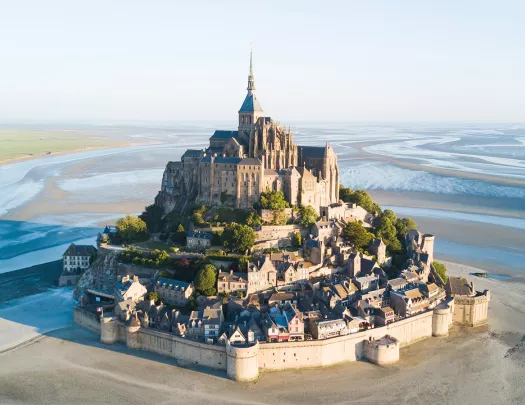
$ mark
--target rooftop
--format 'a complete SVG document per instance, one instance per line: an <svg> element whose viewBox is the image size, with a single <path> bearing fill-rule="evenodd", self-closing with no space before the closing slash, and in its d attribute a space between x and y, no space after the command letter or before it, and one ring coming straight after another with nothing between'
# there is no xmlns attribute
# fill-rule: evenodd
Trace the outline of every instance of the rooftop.
<svg viewBox="0 0 525 405"><path fill-rule="evenodd" d="M75 245L73 242L67 249L64 253L63 256L90 256L94 254L96 254L97 250L94 246L90 245Z"/></svg>
<svg viewBox="0 0 525 405"><path fill-rule="evenodd" d="M474 290L473 285L470 284L465 278L461 277L449 277L447 283L451 295L457 295L470 296L474 294Z"/></svg>
<svg viewBox="0 0 525 405"><path fill-rule="evenodd" d="M183 289L181 288L187 289L190 285L191 283L181 281L172 279L164 278L159 278L157 281L157 285L164 286L165 288L178 289Z"/></svg>

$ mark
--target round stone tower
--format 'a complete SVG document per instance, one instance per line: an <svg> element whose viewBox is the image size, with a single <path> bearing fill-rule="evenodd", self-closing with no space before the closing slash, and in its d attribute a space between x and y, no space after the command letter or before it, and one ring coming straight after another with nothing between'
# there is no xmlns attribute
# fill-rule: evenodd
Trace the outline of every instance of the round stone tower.
<svg viewBox="0 0 525 405"><path fill-rule="evenodd" d="M424 234L423 237L423 243L421 247L422 251L427 253L429 257L429 262L431 263L433 262L434 254L434 243L435 239L434 235L430 234Z"/></svg>
<svg viewBox="0 0 525 405"><path fill-rule="evenodd" d="M101 333L100 342L107 344L112 344L118 342L118 325L116 317L111 315L101 317L100 323L101 329Z"/></svg>
<svg viewBox="0 0 525 405"><path fill-rule="evenodd" d="M138 331L140 330L141 326L137 314L133 314L128 321L126 327L126 343L127 347L134 349L140 349L139 335Z"/></svg>
<svg viewBox="0 0 525 405"><path fill-rule="evenodd" d="M251 381L257 379L259 374L258 356L259 354L259 344L257 340L252 346L232 346L229 341L226 342L227 364L227 375L232 379L238 381Z"/></svg>
<svg viewBox="0 0 525 405"><path fill-rule="evenodd" d="M395 338L389 335L385 335L384 337L377 339L368 338L370 339L365 342L365 358L371 362L378 365L386 365L396 363L399 359L399 341Z"/></svg>
<svg viewBox="0 0 525 405"><path fill-rule="evenodd" d="M452 321L452 308L447 301L440 303L433 311L432 324L432 335L436 337L447 336L449 332L449 327Z"/></svg>

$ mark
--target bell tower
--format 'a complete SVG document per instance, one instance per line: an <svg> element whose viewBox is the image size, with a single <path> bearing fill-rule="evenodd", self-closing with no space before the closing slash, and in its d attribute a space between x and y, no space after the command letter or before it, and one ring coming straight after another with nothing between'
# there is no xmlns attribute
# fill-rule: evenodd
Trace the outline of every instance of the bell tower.
<svg viewBox="0 0 525 405"><path fill-rule="evenodd" d="M255 93L255 81L253 73L252 51L250 51L250 68L248 78L247 95L239 111L239 118L238 135L241 140L248 145L252 136L252 132L254 132L254 127L259 117L264 116L264 113Z"/></svg>

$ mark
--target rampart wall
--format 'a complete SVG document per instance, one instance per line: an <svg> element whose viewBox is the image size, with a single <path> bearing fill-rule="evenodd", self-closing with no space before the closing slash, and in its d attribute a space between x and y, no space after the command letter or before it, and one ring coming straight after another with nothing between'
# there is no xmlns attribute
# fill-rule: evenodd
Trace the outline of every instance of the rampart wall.
<svg viewBox="0 0 525 405"><path fill-rule="evenodd" d="M359 360L365 357L367 342L378 340L387 335L395 339L399 348L432 336L445 336L452 321L470 319L473 323L481 321L481 317L487 314L486 310L490 297L487 292L475 297L471 297L458 305L453 299L447 300L432 311L425 312L384 326L352 334L324 340L313 340L300 342L260 343L247 347L211 345L172 335L167 333L145 328L126 326L116 318L106 317L102 319L101 328L95 316L75 308L75 322L93 331L101 331L101 340L105 343L125 342L128 347L145 350L179 359L184 364L204 366L216 369L225 370L230 378L241 381L253 380L257 377L260 370L281 370L308 367L324 367L346 362ZM386 364L396 357L394 352L385 354L377 352L377 362ZM460 313L465 314L466 308L456 312L461 305L471 307L469 314L473 314L470 318L458 317Z"/></svg>
<svg viewBox="0 0 525 405"><path fill-rule="evenodd" d="M475 297L468 297L460 296L454 297L454 307L452 315L454 323L470 326L479 326L487 323L488 317L488 303L490 300L490 292L486 290L482 293L478 293Z"/></svg>
<svg viewBox="0 0 525 405"><path fill-rule="evenodd" d="M101 327L97 315L77 307L75 307L73 311L73 321L79 325L95 333L99 334L101 331Z"/></svg>

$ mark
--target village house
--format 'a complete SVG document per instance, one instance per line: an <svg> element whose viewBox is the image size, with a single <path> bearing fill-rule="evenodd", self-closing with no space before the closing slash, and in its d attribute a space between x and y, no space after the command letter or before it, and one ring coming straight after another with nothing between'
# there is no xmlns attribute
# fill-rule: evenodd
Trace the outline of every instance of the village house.
<svg viewBox="0 0 525 405"><path fill-rule="evenodd" d="M331 318L331 319L322 317L316 319L313 317L309 317L309 324L310 322L309 329L311 334L314 339L326 339L346 335L349 333L345 320L338 318Z"/></svg>
<svg viewBox="0 0 525 405"><path fill-rule="evenodd" d="M186 247L190 250L199 251L203 251L211 246L212 235L209 233L197 231L192 231L187 233L186 240Z"/></svg>
<svg viewBox="0 0 525 405"><path fill-rule="evenodd" d="M274 293L269 297L268 301L268 305L271 306L283 306L286 304L297 304L297 297L295 293L293 292L276 292L278 293Z"/></svg>
<svg viewBox="0 0 525 405"><path fill-rule="evenodd" d="M115 298L117 302L124 301L130 299L134 301L139 301L143 300L145 295L147 291L146 287L141 284L138 277L134 275L132 279L127 275L121 278L123 279L115 284L114 291Z"/></svg>
<svg viewBox="0 0 525 405"><path fill-rule="evenodd" d="M326 220L343 220L346 222L357 221L361 221L364 227L371 227L374 219L373 215L369 213L363 208L354 203L345 203L339 200L339 202L331 204L327 206L322 206L320 209L320 216Z"/></svg>
<svg viewBox="0 0 525 405"><path fill-rule="evenodd" d="M160 299L164 302L171 305L180 306L185 306L188 302L191 295L194 291L193 283L189 283L177 280L164 278L159 278L155 284L154 290L158 294Z"/></svg>
<svg viewBox="0 0 525 405"><path fill-rule="evenodd" d="M323 241L319 238L315 238L312 236L305 240L303 246L303 254L305 259L315 264L322 264L325 256L326 247Z"/></svg>
<svg viewBox="0 0 525 405"><path fill-rule="evenodd" d="M406 279L401 277L398 277L387 281L387 287L390 291L392 290L397 291L401 291L409 287L410 283Z"/></svg>
<svg viewBox="0 0 525 405"><path fill-rule="evenodd" d="M377 259L377 263L381 265L386 262L386 246L382 240L382 239L373 238L370 243L368 249L368 250L371 254L375 255Z"/></svg>
<svg viewBox="0 0 525 405"><path fill-rule="evenodd" d="M342 225L335 221L318 221L312 226L311 230L314 237L322 241L326 245L333 239L337 238L342 232Z"/></svg>
<svg viewBox="0 0 525 405"><path fill-rule="evenodd" d="M97 249L91 245L76 245L73 242L66 250L63 255L63 270L58 282L58 286L68 286L75 285L82 274L87 269L88 269L95 258L97 254Z"/></svg>
<svg viewBox="0 0 525 405"><path fill-rule="evenodd" d="M272 307L268 313L263 313L261 320L262 327L265 333L265 337L267 342L271 343L284 342L288 342L290 338L290 335L288 331L288 324L286 318L281 314L280 310L276 307Z"/></svg>
<svg viewBox="0 0 525 405"><path fill-rule="evenodd" d="M285 317L288 323L288 329L290 341L304 341L304 327L303 314L299 311L295 305L290 304L286 304L284 308L282 309L282 313Z"/></svg>
<svg viewBox="0 0 525 405"><path fill-rule="evenodd" d="M395 318L395 314L394 310L390 307L383 307L381 308L377 308L375 312L375 324L378 326L384 326L394 322Z"/></svg>
<svg viewBox="0 0 525 405"><path fill-rule="evenodd" d="M247 279L243 278L244 274L242 273L235 273L232 271L228 272L219 272L217 279L217 289L218 293L229 294L241 293L246 296L247 288Z"/></svg>
<svg viewBox="0 0 525 405"><path fill-rule="evenodd" d="M390 291L390 297L391 307L394 309L395 313L403 317L411 316L424 311L428 309L430 304L429 299L422 294L418 287L402 291Z"/></svg>
<svg viewBox="0 0 525 405"><path fill-rule="evenodd" d="M293 263L289 262L286 262L279 265L277 269L278 271L278 279L286 284L292 284L301 282L305 281L309 279L309 262L297 262Z"/></svg>
<svg viewBox="0 0 525 405"><path fill-rule="evenodd" d="M368 275L370 276L358 277L354 279L354 283L357 287L363 294L367 292L378 288L379 282L375 275Z"/></svg>
<svg viewBox="0 0 525 405"><path fill-rule="evenodd" d="M222 309L222 306L214 307L208 306L202 310L192 311L189 318L186 336L196 340L204 340L206 343L211 341L216 342L219 337L224 317Z"/></svg>
<svg viewBox="0 0 525 405"><path fill-rule="evenodd" d="M277 271L271 261L269 255L266 255L253 262L248 263L247 270L247 294L250 294L254 292L262 291L277 285Z"/></svg>

